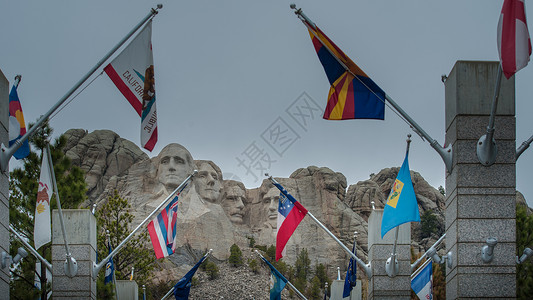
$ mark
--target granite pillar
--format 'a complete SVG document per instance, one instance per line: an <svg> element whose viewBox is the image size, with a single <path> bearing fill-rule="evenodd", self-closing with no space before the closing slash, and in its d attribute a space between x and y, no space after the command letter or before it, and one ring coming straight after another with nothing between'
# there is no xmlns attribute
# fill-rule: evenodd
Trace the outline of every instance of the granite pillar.
<svg viewBox="0 0 533 300"><path fill-rule="evenodd" d="M411 226L409 222L399 226L398 239L396 249L399 266L399 273L394 277L389 277L386 272L385 266L387 260L391 255L393 248L396 228L391 230L381 239L381 223L383 215L383 209L376 209L371 212L368 221L368 247L369 251L368 256L372 266L372 276L369 281L369 289L368 294L370 299L410 299L411 292L410 277L410 264L411 254L410 250L411 240Z"/></svg>
<svg viewBox="0 0 533 300"><path fill-rule="evenodd" d="M96 247L97 243L96 228L96 220L93 214L88 209L64 209L63 214L69 248L73 258L77 261L78 268L76 276L72 277L68 277L65 273L66 252L64 242L58 211L53 209L52 216L52 254L53 276L52 287L54 299L96 299L96 278L92 278L92 266L96 259Z"/></svg>
<svg viewBox="0 0 533 300"><path fill-rule="evenodd" d="M446 114L446 143L453 146L453 167L446 177L446 248L453 253L453 266L446 269L446 299L459 299L516 298L516 220L515 126L515 105L514 76L508 81L503 75L495 122L495 138L498 152L494 165L484 166L478 160L476 149L479 138L485 134L489 120L499 62L467 61L457 61L445 83ZM481 251L488 238L497 238L497 243L494 249L494 259L490 262L483 262Z"/></svg>
<svg viewBox="0 0 533 300"><path fill-rule="evenodd" d="M9 236L9 173L7 168L6 172L0 172L0 253L4 251L9 254L9 247L10 249ZM9 88L9 83L0 69L0 143L7 147L9 143L8 136ZM10 276L8 267L0 269L0 295L2 295L9 299L9 282Z"/></svg>

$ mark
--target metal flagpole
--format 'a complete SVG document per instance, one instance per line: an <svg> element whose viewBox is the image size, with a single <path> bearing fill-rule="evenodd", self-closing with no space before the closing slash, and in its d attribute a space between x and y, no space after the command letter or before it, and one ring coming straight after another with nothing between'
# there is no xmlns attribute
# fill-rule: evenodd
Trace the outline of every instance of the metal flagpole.
<svg viewBox="0 0 533 300"><path fill-rule="evenodd" d="M429 142L431 147L436 150L441 157L445 165L448 172L451 172L452 166L452 148L450 144L446 147L442 147L437 141L433 139L400 107L389 95L385 95L385 99L380 99L383 101L388 101L391 106L408 122L415 132L425 139ZM300 18L307 27L313 27L312 33L316 29L316 25L304 14L301 8L297 9L295 4L291 4L291 8L295 10L295 14ZM329 51L332 56L336 59L338 63L342 65L344 69L352 74L355 78L359 80L359 77L351 72L351 71L337 56L332 53L330 49L326 46L325 48ZM326 44L316 35L314 36L324 45Z"/></svg>
<svg viewBox="0 0 533 300"><path fill-rule="evenodd" d="M371 263L366 264L351 251L329 230L310 212L308 210L307 214L312 220L316 222L319 227L320 227L338 243L346 252L350 254L365 271L369 279L371 276L372 278ZM273 183L278 184L279 184L273 177L266 174L264 175L269 176L269 178ZM287 194L288 193L285 189L281 189L283 190L280 190L284 195L288 197Z"/></svg>
<svg viewBox="0 0 533 300"><path fill-rule="evenodd" d="M494 126L494 122L496 113L500 90L501 85L502 69L501 62L498 67L497 76L493 99L492 103L491 114L489 119L489 123L487 127L487 133L481 137L478 141L476 151L478 159L480 163L486 166L490 166L495 162L497 154L497 148L495 140L493 138L495 129Z"/></svg>
<svg viewBox="0 0 533 300"><path fill-rule="evenodd" d="M521 145L516 151L515 161L516 160L518 160L519 156L528 148L533 141L533 134L528 140L524 141Z"/></svg>
<svg viewBox="0 0 533 300"><path fill-rule="evenodd" d="M305 300L307 300L307 299L297 288L293 286L291 282L287 280L287 286L288 284L290 288L298 294L298 296ZM264 260L266 260L261 254L258 250L255 250L256 253Z"/></svg>
<svg viewBox="0 0 533 300"><path fill-rule="evenodd" d="M156 9L152 8L149 14L130 31L125 37L102 58L92 69L69 90L54 106L37 121L35 125L28 130L25 135L16 141L12 146L7 148L3 143L0 146L1 149L0 154L0 171L6 171L7 169L8 163L12 155L22 146L23 142L33 135L37 129L41 127L49 117L53 113L98 69L131 37L134 33L150 19L154 17L158 13L158 9L162 9L162 4L158 4Z"/></svg>
<svg viewBox="0 0 533 300"><path fill-rule="evenodd" d="M58 213L62 232L65 245L66 257L65 266L64 264L65 275L71 278L75 276L77 273L78 268L76 260L73 258L69 248L64 222L61 206L60 198L58 190L57 185L54 168L48 140L46 144L47 152L47 158L49 167L50 177L52 181L53 186L56 197L58 208Z"/></svg>
<svg viewBox="0 0 533 300"><path fill-rule="evenodd" d="M165 300L166 299L170 296L171 296L175 289L174 285L161 299L161 300ZM213 250L214 249L209 249L209 251L205 254L203 258L208 257L206 256L210 255Z"/></svg>
<svg viewBox="0 0 533 300"><path fill-rule="evenodd" d="M27 242L25 238L24 238L10 225L9 224L9 229L23 244L31 253L45 265L48 270L52 273L52 265L44 258Z"/></svg>
<svg viewBox="0 0 533 300"><path fill-rule="evenodd" d="M419 258L413 263L411 265L411 272L413 272L413 271L422 260L424 257L434 255L432 254L436 253L436 248L444 239L446 235L446 233L445 233ZM434 249L435 251L435 252L433 251Z"/></svg>
<svg viewBox="0 0 533 300"><path fill-rule="evenodd" d="M386 264L386 273L387 273L389 277L394 277L398 274L399 270L399 266L398 262L396 258L397 256L396 249L398 237L399 230L399 226L396 226L395 231L395 237L393 246L393 250L390 257L387 259ZM411 134L408 134L407 141L406 139L407 144L406 149L406 156L409 151L411 140Z"/></svg>
<svg viewBox="0 0 533 300"><path fill-rule="evenodd" d="M115 299L118 300L118 292L116 283L115 270L113 270L113 274L112 279L115 291ZM110 240L110 231L108 230L106 230L106 234L108 245L108 250L109 252ZM114 266L114 262L113 265L114 269L115 268Z"/></svg>
<svg viewBox="0 0 533 300"><path fill-rule="evenodd" d="M104 259L97 264L96 262L93 263L92 272L93 278L96 278L99 271L105 264L108 260L114 256L134 235L138 231L150 220L151 220L154 215L159 212L159 211L171 198L175 196L175 194L183 190L188 183L198 172L197 170L194 170L192 174L187 177L178 187L147 216L132 232Z"/></svg>

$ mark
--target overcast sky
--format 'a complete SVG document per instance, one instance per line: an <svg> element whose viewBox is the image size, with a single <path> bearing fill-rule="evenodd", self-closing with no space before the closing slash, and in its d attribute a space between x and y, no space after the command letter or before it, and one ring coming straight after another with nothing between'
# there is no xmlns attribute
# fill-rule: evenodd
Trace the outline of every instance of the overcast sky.
<svg viewBox="0 0 533 300"><path fill-rule="evenodd" d="M345 175L349 184L354 184L387 167L401 166L405 153L406 134L413 134L409 160L411 169L420 173L435 188L445 185L445 166L437 152L421 139L388 107L384 121L369 120L327 121L321 118L326 102L329 84L304 26L289 7L290 1L252 1L248 0L206 1L56 1L49 1L2 1L0 25L3 29L0 68L12 84L15 74L23 74L19 91L26 122L32 122L46 112L159 2L164 6L153 22L153 45L157 98L159 141L150 157L157 155L165 145L174 142L184 145L196 159L212 160L220 166L226 177L240 180L249 188L257 187L264 178L257 166L268 167L268 172L275 177L287 177L298 168L312 165L328 167ZM445 134L444 111L444 87L440 75L449 74L457 60L497 60L496 28L503 0L393 1L313 1L295 2L306 14L434 139L443 145ZM90 130L109 129L140 146L140 118L104 73L50 121L56 136L72 127ZM516 73L517 147L533 134L532 102L533 88L533 65ZM517 162L517 187L533 205L533 191L529 190L533 151L527 149ZM276 128L282 131L278 136L269 135ZM17 164L11 159L11 169ZM307 116L298 115L298 109Z"/></svg>

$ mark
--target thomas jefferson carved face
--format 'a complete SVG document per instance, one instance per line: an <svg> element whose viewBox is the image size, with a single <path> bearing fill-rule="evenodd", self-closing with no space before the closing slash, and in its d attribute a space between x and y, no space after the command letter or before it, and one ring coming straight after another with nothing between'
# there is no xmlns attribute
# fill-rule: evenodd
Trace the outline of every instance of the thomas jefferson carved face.
<svg viewBox="0 0 533 300"><path fill-rule="evenodd" d="M214 203L218 202L222 186L221 185L222 176L210 163L206 161L198 162L198 173L195 179L196 185L196 189L198 193L202 199L209 202Z"/></svg>
<svg viewBox="0 0 533 300"><path fill-rule="evenodd" d="M241 187L237 185L233 185L225 188L225 196L222 205L231 222L238 224L243 224L244 211L245 191Z"/></svg>
<svg viewBox="0 0 533 300"><path fill-rule="evenodd" d="M263 197L263 213L267 218L264 224L267 224L273 228L277 228L277 213L279 197L280 191L275 187L271 187L268 191Z"/></svg>
<svg viewBox="0 0 533 300"><path fill-rule="evenodd" d="M178 144L171 144L162 149L162 150L158 156L158 162L159 160L157 175L159 182L165 186L168 192L170 192L179 186L193 171L193 162L192 157L188 150Z"/></svg>

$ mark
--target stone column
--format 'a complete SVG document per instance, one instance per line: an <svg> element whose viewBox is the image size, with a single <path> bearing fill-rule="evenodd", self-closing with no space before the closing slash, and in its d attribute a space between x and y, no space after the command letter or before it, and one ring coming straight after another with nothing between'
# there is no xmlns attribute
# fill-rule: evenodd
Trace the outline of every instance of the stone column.
<svg viewBox="0 0 533 300"><path fill-rule="evenodd" d="M117 299L138 299L138 285L136 281L122 280L116 280Z"/></svg>
<svg viewBox="0 0 533 300"><path fill-rule="evenodd" d="M446 117L446 143L453 146L453 168L446 178L446 249L453 251L453 268L446 268L446 299L483 299L494 297L507 299L516 297L516 252L516 220L515 127L515 106L514 77L507 81L503 75L495 123L495 138L498 151L496 162L488 167L481 164L477 158L476 146L480 137L485 134L489 119L498 67L499 62L457 61L445 83ZM483 262L481 254L482 248L490 237L496 238L498 242L494 249L494 259L490 262Z"/></svg>
<svg viewBox="0 0 533 300"><path fill-rule="evenodd" d="M372 266L372 277L369 282L369 289L368 294L370 299L410 299L411 292L410 275L410 262L411 254L410 250L411 238L411 225L408 223L399 226L399 231L397 245L396 249L397 253L397 259L399 263L399 271L397 275L391 278L387 275L385 267L387 260L392 253L396 229L390 230L381 240L381 223L383 215L383 209L375 209L370 215L368 221L368 247L369 251L368 256Z"/></svg>
<svg viewBox="0 0 533 300"><path fill-rule="evenodd" d="M351 293L349 297L345 297L345 298L342 297L344 289L344 284L345 280L333 280L332 284L331 285L331 291L329 300L361 300L362 298L362 293L361 280L356 280L357 283L355 287L353 288Z"/></svg>
<svg viewBox="0 0 533 300"><path fill-rule="evenodd" d="M52 258L53 272L52 287L54 299L96 299L96 278L92 278L92 265L96 258L96 219L88 209L64 209L63 214L69 248L72 255L76 260L78 266L77 275L72 278L65 275L65 267L66 254L64 242L58 211L53 209L52 216Z"/></svg>
<svg viewBox="0 0 533 300"><path fill-rule="evenodd" d="M9 240L9 181L8 177L9 173L7 168L6 172L0 172L0 253L4 251L9 254L10 245ZM8 127L9 83L0 69L0 112L2 112L0 116L0 143L6 146L9 144L8 137ZM0 295L2 295L9 299L9 280L10 276L8 267L0 269Z"/></svg>

